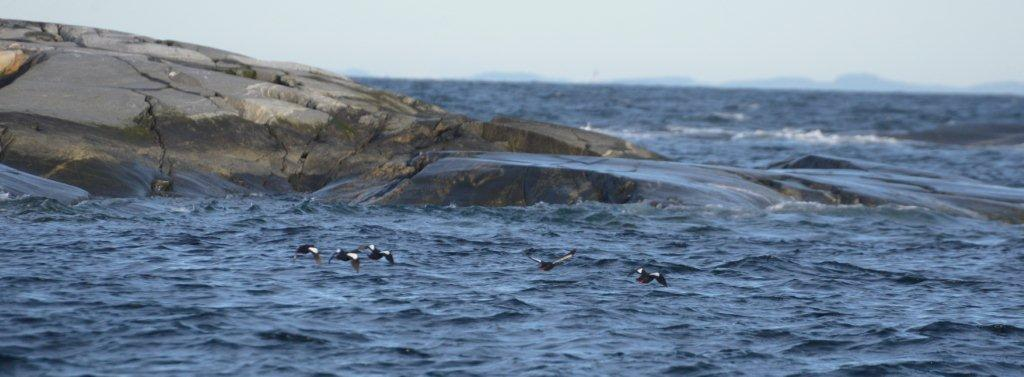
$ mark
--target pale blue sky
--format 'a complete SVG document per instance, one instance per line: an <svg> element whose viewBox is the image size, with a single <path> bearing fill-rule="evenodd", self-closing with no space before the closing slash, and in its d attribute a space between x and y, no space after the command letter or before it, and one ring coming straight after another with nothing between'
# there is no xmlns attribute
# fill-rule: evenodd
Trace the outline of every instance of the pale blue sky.
<svg viewBox="0 0 1024 377"><path fill-rule="evenodd" d="M782 1L639 1L620 2L529 0L495 2L462 0L440 1L258 1L0 0L0 17L82 24L208 45L267 59L296 61L335 70L358 68L376 75L435 78L468 76L484 71L515 71L585 81L596 71L601 80L649 76L687 76L708 82L797 75L826 81L844 73L863 72L906 81L952 85L1009 80L1024 81L1024 0Z"/></svg>

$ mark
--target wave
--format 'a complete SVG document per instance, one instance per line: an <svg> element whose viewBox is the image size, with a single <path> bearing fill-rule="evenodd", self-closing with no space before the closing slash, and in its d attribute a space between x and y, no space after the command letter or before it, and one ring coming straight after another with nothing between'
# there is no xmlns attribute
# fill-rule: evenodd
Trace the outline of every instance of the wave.
<svg viewBox="0 0 1024 377"><path fill-rule="evenodd" d="M268 331L262 331L257 333L256 335L263 340L276 341L284 343L303 343L326 344L330 342L328 340L308 335L281 330L270 330Z"/></svg>
<svg viewBox="0 0 1024 377"><path fill-rule="evenodd" d="M590 131L597 132L632 140L639 140L656 139L675 136L683 136L692 138L731 141L754 140L773 140L805 144L826 145L857 144L899 144L905 142L896 138L871 134L846 134L830 133L817 129L784 128L771 130L759 129L732 129L715 127L669 126L662 130L613 129L592 127L588 124L580 128Z"/></svg>
<svg viewBox="0 0 1024 377"><path fill-rule="evenodd" d="M753 139L779 139L816 144L836 145L839 144L893 144L901 142L898 139L870 134L827 134L818 129L808 130L804 130L789 128L784 128L780 130L762 130L744 131L734 134L731 138L732 140Z"/></svg>
<svg viewBox="0 0 1024 377"><path fill-rule="evenodd" d="M809 355L823 353L833 353L841 350L854 344L852 341L829 339L809 339L790 347L782 352L788 353L805 354Z"/></svg>
<svg viewBox="0 0 1024 377"><path fill-rule="evenodd" d="M977 332L984 332L1000 336L1005 336L1020 337L1024 336L1024 329L1008 324L997 323L991 324L972 324L941 320L918 327L910 329L909 331L923 335L934 337L938 337L949 336L957 334Z"/></svg>
<svg viewBox="0 0 1024 377"><path fill-rule="evenodd" d="M705 120L711 122L721 123L728 122L741 122L746 120L747 118L746 114L739 112L714 112L702 118Z"/></svg>

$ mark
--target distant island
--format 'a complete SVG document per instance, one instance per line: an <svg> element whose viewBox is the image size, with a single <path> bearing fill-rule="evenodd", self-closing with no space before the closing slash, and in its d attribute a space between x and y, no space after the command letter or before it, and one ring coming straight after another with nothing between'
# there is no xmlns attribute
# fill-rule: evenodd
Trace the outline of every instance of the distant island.
<svg viewBox="0 0 1024 377"><path fill-rule="evenodd" d="M969 94L1024 95L1024 82L1007 81L1003 82L993 82L961 87L912 83L893 80L866 73L855 73L842 75L831 81L820 81L800 76L784 76L761 79L741 80L716 83L700 81L687 76L671 76L643 77L590 81L582 81L553 77L549 77L527 72L513 72L489 71L466 77L451 79L460 80L498 82L588 83L594 84L629 85L671 87L694 87L793 90L843 91L854 92L894 92L917 93L950 93ZM353 77L382 77L363 70L350 69L341 71Z"/></svg>

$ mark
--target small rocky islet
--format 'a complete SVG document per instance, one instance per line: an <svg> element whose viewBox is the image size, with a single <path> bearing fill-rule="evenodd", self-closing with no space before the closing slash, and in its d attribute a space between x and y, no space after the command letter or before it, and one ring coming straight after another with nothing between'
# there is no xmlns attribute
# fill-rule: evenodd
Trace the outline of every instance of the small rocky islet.
<svg viewBox="0 0 1024 377"><path fill-rule="evenodd" d="M656 205L764 208L793 200L826 204L909 205L959 215L1018 223L1024 222L1024 189L992 185L965 178L831 156L806 155L758 169L674 162L618 138L572 127L504 117L481 121L408 97L368 87L336 74L302 64L265 61L214 48L89 27L0 19L0 191L12 196L40 196L71 203L94 197L131 197L154 196L214 197L255 194L299 194L330 201L371 204L517 206L539 203L564 204L591 201L612 203L649 202Z"/></svg>

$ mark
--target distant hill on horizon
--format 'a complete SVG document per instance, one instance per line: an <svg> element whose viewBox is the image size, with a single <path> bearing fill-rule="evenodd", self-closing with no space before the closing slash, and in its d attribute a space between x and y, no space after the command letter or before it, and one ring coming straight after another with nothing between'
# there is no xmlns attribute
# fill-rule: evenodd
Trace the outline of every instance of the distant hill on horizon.
<svg viewBox="0 0 1024 377"><path fill-rule="evenodd" d="M469 77L468 80L505 82L566 82L567 80L546 77L528 72L513 72L492 71L488 72L483 72Z"/></svg>
<svg viewBox="0 0 1024 377"><path fill-rule="evenodd" d="M962 87L911 83L893 80L866 73L852 73L842 75L831 81L820 81L800 76L784 76L760 79L740 80L718 83L701 81L685 76L670 76L611 79L593 82L597 84L681 87L738 88L761 89L840 91L859 92L949 93L958 94L1024 95L1024 82L1009 81L984 83ZM513 72L489 71L462 78L447 78L456 80L507 82L584 83L579 81L549 77L527 72ZM362 70L341 70L350 76L365 77L387 77L370 74Z"/></svg>
<svg viewBox="0 0 1024 377"><path fill-rule="evenodd" d="M1018 82L998 82L986 83L962 87L924 84L911 83L887 79L876 75L863 73L842 75L831 81L818 81L801 77L780 77L756 80L734 81L710 86L735 88L776 89L816 90L876 92L939 93L994 94L1024 95L1024 83Z"/></svg>

